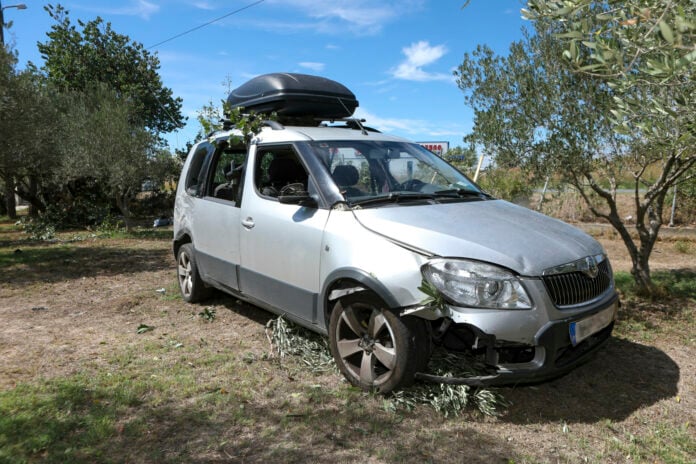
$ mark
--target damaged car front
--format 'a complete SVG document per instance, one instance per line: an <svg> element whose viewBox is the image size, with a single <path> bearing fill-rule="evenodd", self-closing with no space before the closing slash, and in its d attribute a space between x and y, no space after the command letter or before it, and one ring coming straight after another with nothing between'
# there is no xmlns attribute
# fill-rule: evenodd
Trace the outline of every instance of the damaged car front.
<svg viewBox="0 0 696 464"><path fill-rule="evenodd" d="M352 251L343 255L344 263L325 261L326 265L370 270L365 286L383 287L382 298L403 317L415 317L428 321L429 346L432 341L450 351L470 353L487 368L480 375L457 379L436 377L423 369L415 375L423 379L475 385L496 385L539 381L561 375L588 359L610 336L619 303L608 258L598 242L583 232L565 223L516 205L490 197L464 176L439 158L415 145L385 142L366 144L324 142L315 144L316 152L323 157L345 199L343 211L332 214L326 229L326 250L333 241ZM348 286L340 294L361 289ZM350 235L353 241L340 239L340 235Z"/></svg>

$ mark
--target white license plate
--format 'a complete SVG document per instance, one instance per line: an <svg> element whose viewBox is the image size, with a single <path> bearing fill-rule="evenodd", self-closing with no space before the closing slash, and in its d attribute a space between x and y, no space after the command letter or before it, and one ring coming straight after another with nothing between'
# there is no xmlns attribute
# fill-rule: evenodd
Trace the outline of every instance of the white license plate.
<svg viewBox="0 0 696 464"><path fill-rule="evenodd" d="M571 322L569 326L569 331L572 344L574 347L583 340L604 328L608 326L614 318L616 305L613 305L600 312L579 321Z"/></svg>

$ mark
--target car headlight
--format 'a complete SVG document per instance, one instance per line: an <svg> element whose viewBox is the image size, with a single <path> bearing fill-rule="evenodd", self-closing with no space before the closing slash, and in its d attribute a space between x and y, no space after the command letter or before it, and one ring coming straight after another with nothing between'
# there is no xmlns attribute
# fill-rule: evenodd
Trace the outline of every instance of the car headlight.
<svg viewBox="0 0 696 464"><path fill-rule="evenodd" d="M429 282L452 302L460 306L493 309L531 309L531 301L520 281L514 274L500 267L480 262L463 260L441 259L435 259L426 263L421 269L425 279Z"/></svg>

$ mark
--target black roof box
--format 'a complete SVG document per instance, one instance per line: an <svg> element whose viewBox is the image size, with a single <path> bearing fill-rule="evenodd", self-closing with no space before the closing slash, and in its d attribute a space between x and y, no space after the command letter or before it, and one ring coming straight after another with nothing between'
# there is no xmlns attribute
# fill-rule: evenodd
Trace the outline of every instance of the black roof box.
<svg viewBox="0 0 696 464"><path fill-rule="evenodd" d="M228 105L232 108L240 108L244 111L253 111L257 113L277 113L279 121L283 122L319 120L333 120L352 116L358 104L356 97L351 91L338 82L325 78L311 75L292 73L272 73L255 77L231 92L227 100Z"/></svg>

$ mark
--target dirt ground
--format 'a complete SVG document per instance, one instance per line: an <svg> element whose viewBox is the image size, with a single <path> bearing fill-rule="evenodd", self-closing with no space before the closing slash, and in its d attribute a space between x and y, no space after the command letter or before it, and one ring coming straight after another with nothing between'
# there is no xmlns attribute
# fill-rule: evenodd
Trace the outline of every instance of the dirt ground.
<svg viewBox="0 0 696 464"><path fill-rule="evenodd" d="M115 350L139 350L144 338L136 333L140 323L159 327L159 336L188 345L200 343L233 349L259 357L270 351L264 327L271 314L220 295L207 306L216 310L215 323L203 324L197 316L202 307L185 304L177 296L174 262L167 239L88 239L58 243L43 252L42 257L5 266L0 277L0 391L7 391L23 383L75 375L88 366L107 365ZM372 457L367 462L409 461L414 462L598 462L604 460L618 462L640 462L640 456L625 456L626 450L612 442L629 443L631 436L654 436L650 429L655 421L677 427L696 422L696 351L693 320L672 331L647 338L639 332L615 337L594 360L561 379L539 385L501 389L503 395L512 405L497 419L473 414L467 418L446 420L431 411L422 411L392 425L403 438L403 450L392 450L386 458ZM310 460L354 462L362 460L362 449L350 443L361 433L341 431L332 421L328 431L312 440L323 454L303 455ZM255 436L260 449L249 447L236 455L229 449L201 450L197 462L260 462L268 457L262 449L275 442L252 424L244 429L227 429L231 442L238 433ZM681 245L672 239L658 242L652 258L652 269L696 269L696 241ZM610 255L615 270L629 270L630 262L622 243L609 235L598 237ZM0 234L0 250L10 250L17 257L40 245L17 239L17 235L4 229ZM335 388L344 382L337 374L314 380L310 375L304 380ZM193 430L177 438L187 443L205 436L205 432ZM364 438L377 446L396 446L380 442L379 434L364 432ZM328 410L343 414L341 405L328 405ZM664 317L650 312L649 318Z"/></svg>

